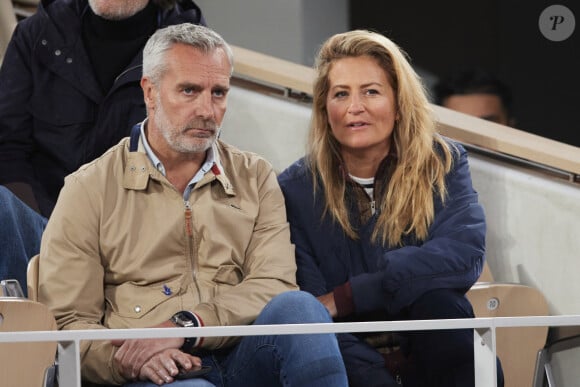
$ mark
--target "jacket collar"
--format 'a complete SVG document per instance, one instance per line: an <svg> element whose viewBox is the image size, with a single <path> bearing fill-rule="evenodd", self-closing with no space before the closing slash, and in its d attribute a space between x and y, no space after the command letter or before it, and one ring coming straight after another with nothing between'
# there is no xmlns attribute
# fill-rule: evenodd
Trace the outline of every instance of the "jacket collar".
<svg viewBox="0 0 580 387"><path fill-rule="evenodd" d="M150 159L147 155L145 147L141 138L141 123L133 127L129 141L126 150L127 157L124 170L123 183L124 188L135 190L145 190L150 178L159 181L166 180L162 173L155 167ZM226 174L221 162L220 151L221 144L217 141L212 147L213 148L214 162L211 168L196 185L197 189L215 180L219 182L227 195L232 196L236 195L234 188Z"/></svg>

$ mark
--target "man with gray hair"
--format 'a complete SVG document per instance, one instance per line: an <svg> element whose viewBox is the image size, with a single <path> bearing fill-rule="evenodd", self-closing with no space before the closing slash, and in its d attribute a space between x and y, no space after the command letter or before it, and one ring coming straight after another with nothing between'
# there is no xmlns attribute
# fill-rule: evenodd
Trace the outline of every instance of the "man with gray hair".
<svg viewBox="0 0 580 387"><path fill-rule="evenodd" d="M142 85L148 118L134 127L130 135L99 158L67 177L43 237L39 267L39 300L49 306L56 318L59 329L83 329L224 326L256 324L330 323L329 313L313 296L296 288L294 247L291 243L283 197L271 165L261 157L237 149L217 139L225 112L233 65L232 50L218 34L206 27L183 23L156 31L144 48ZM82 342L81 346L82 378L90 382L139 386L169 384L173 386L264 386L337 387L349 385L335 334L302 334L235 337L196 337ZM194 379L180 380L182 372L196 372Z"/></svg>

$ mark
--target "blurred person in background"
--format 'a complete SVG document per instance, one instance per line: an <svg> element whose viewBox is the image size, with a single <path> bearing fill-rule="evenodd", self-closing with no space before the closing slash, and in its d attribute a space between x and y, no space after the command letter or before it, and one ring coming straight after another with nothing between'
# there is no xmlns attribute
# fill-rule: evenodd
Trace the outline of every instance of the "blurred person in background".
<svg viewBox="0 0 580 387"><path fill-rule="evenodd" d="M512 95L509 87L492 73L479 68L455 72L437 82L433 88L434 94L434 102L438 105L460 112L507 126L513 127L515 123L512 110Z"/></svg>

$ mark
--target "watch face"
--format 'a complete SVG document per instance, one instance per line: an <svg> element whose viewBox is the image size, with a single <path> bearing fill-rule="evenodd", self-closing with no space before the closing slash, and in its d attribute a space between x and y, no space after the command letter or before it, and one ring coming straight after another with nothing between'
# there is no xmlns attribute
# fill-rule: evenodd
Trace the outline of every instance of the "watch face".
<svg viewBox="0 0 580 387"><path fill-rule="evenodd" d="M182 327L198 327L198 321L193 313L186 311L181 311L176 313L171 317L171 321L176 325ZM190 352L192 348L196 345L198 339L194 337L185 337L181 350L185 352Z"/></svg>
<svg viewBox="0 0 580 387"><path fill-rule="evenodd" d="M183 327L191 327L195 326L195 323L191 317L192 316L188 316L188 314L184 312L179 312L174 315L172 319L175 324L180 326Z"/></svg>

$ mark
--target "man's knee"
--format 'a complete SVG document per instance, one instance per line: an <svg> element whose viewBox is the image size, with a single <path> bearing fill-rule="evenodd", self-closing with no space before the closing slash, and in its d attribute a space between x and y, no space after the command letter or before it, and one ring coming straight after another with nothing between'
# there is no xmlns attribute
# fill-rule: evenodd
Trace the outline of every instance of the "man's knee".
<svg viewBox="0 0 580 387"><path fill-rule="evenodd" d="M289 291L280 294L273 298L265 307L256 322L262 324L275 324L310 323L331 322L332 320L326 308L311 294L303 291Z"/></svg>

